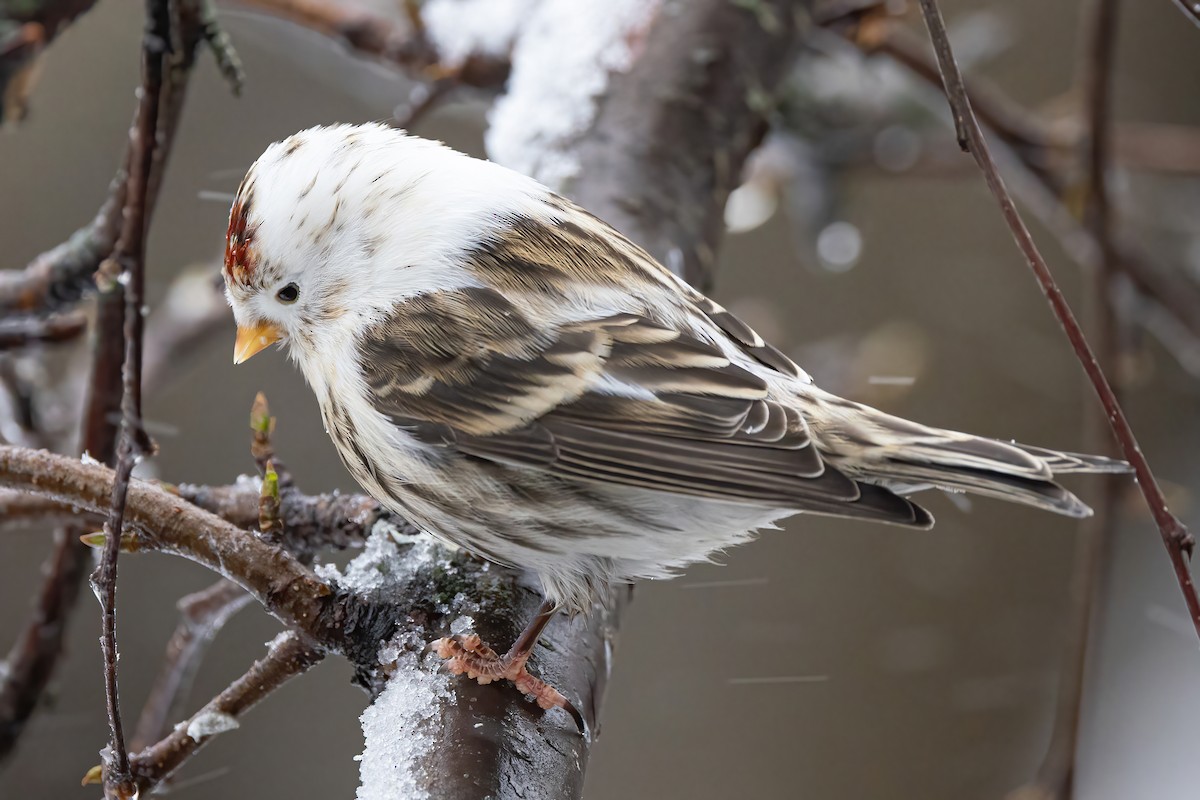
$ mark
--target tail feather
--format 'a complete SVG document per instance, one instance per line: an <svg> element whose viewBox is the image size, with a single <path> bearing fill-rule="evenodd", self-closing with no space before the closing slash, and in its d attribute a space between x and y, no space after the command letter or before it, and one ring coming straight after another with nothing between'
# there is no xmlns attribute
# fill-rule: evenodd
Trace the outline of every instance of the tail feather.
<svg viewBox="0 0 1200 800"><path fill-rule="evenodd" d="M1127 473L1131 471L1130 465L1125 461L1108 457L1057 451L1043 448L1014 443L1014 445L1029 454L1044 461L1054 474L1093 473Z"/></svg>
<svg viewBox="0 0 1200 800"><path fill-rule="evenodd" d="M942 464L934 465L896 461L892 466L880 468L877 473L888 480L898 480L903 483L921 483L952 491L962 491L1021 503L1076 518L1091 517L1092 509L1063 487L1052 480L1012 476L1003 472Z"/></svg>
<svg viewBox="0 0 1200 800"><path fill-rule="evenodd" d="M821 449L841 470L861 481L873 482L902 494L929 487L973 493L1020 503L1076 518L1091 516L1093 510L1054 480L1058 475L1078 473L1116 473L1129 471L1129 465L1120 460L1011 443L922 426L837 397L831 404L825 397L824 407L832 412L812 420L815 433L826 446Z"/></svg>

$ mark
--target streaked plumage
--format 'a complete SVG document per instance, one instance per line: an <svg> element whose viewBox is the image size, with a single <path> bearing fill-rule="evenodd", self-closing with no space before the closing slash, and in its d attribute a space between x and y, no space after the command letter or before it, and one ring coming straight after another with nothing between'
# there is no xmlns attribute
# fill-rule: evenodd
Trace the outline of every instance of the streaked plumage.
<svg viewBox="0 0 1200 800"><path fill-rule="evenodd" d="M243 358L282 337L318 397L327 428L350 472L373 496L436 535L490 559L537 572L548 598L572 611L583 610L613 582L665 577L797 512L854 517L925 529L932 517L906 496L918 488L937 487L999 497L1079 518L1090 510L1053 480L1058 473L1122 470L1122 462L1020 446L922 426L823 392L798 366L730 313L682 282L605 223L526 177L382 126L314 128L271 146L248 173L231 214L225 273ZM299 299L283 303L276 293L292 283Z"/></svg>

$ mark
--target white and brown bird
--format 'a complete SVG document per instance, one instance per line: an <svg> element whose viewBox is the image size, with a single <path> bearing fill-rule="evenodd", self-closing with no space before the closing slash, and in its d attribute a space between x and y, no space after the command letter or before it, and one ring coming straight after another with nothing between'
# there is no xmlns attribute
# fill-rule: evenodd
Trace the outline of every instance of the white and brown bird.
<svg viewBox="0 0 1200 800"><path fill-rule="evenodd" d="M930 528L934 519L908 496L926 487L977 493L1082 518L1091 511L1054 479L1062 473L1124 471L1124 462L991 440L914 423L822 391L803 370L725 309L683 282L606 223L524 175L380 125L342 126L309 129L270 146L247 173L231 210L224 270L227 292L238 326L235 362L242 362L275 341L284 341L318 398L326 427L348 469L367 492L433 535L496 562L536 572L545 593L543 609L507 655L498 656L472 635L439 641L438 649L455 670L484 680L510 679L548 708L566 701L524 671L533 644L556 609L582 613L616 583L667 577L795 513L851 517L917 528Z"/></svg>

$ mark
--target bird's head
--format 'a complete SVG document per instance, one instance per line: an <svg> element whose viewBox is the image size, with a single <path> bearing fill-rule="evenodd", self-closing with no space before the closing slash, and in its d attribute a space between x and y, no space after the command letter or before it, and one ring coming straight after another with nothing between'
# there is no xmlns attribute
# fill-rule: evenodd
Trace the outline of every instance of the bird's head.
<svg viewBox="0 0 1200 800"><path fill-rule="evenodd" d="M271 145L249 170L238 191L230 213L224 262L225 288L239 329L233 359L239 364L276 341L286 342L300 364L331 355L330 349L353 340L355 332L387 315L398 303L415 294L465 285L475 280L463 266L464 256L495 228L545 191L529 179L490 163L470 158L437 143L377 124L311 128Z"/></svg>

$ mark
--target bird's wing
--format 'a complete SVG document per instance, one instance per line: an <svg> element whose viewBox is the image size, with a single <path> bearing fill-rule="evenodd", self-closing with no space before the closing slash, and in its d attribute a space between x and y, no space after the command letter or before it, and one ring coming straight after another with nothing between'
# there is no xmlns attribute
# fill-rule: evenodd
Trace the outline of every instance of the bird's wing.
<svg viewBox="0 0 1200 800"><path fill-rule="evenodd" d="M416 296L397 306L390 317L368 330L361 349L361 362L375 408L423 440L492 462L542 469L566 477L728 500L921 523L911 504L878 488L860 485L821 460L797 411L769 398L765 381L728 360L716 346L638 315L621 313L548 329L534 325L497 290L470 287Z"/></svg>

